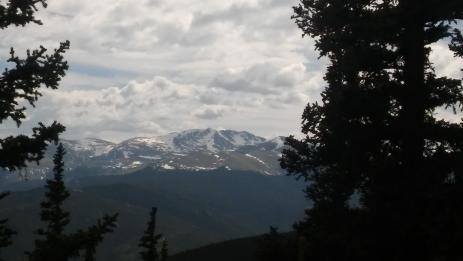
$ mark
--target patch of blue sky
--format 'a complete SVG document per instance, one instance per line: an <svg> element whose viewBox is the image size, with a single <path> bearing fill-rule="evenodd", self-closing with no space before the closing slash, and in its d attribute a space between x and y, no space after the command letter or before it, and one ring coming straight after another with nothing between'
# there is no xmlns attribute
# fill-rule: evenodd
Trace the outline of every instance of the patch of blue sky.
<svg viewBox="0 0 463 261"><path fill-rule="evenodd" d="M70 65L70 69L69 71L74 73L81 74L94 77L103 78L112 78L116 77L121 78L132 78L136 76L137 75L132 72L130 72L116 69L99 66L87 64L75 63L71 63Z"/></svg>
<svg viewBox="0 0 463 261"><path fill-rule="evenodd" d="M5 61L7 60L1 59L0 60L0 69L2 73L5 69L5 68L10 69L14 67L14 63L9 63Z"/></svg>

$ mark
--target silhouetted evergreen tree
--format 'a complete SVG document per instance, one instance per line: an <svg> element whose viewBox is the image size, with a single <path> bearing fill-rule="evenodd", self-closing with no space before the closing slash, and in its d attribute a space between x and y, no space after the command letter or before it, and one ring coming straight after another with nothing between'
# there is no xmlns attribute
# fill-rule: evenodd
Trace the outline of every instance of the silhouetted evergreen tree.
<svg viewBox="0 0 463 261"><path fill-rule="evenodd" d="M17 57L12 47L7 62L14 64L12 68L6 68L0 76L0 124L9 119L13 120L19 128L25 116L25 108L20 101L25 101L34 106L41 94L39 89L43 87L57 89L60 81L68 67L67 63L63 60L63 53L68 49L70 44L66 41L50 55L46 54L46 49L42 46L37 50L27 51L27 57L23 59ZM27 162L42 160L48 142L58 142L58 135L64 131L65 127L55 121L51 126L46 126L40 123L32 131L32 137L22 135L10 136L0 140L0 168L12 171L25 167ZM36 5L40 4L46 8L46 0L8 0L0 4L0 29L5 29L10 26L24 26L29 23L43 24L34 16L37 9ZM6 220L0 220L0 249L11 244L11 236L15 232L5 226ZM0 200L6 195L2 193Z"/></svg>
<svg viewBox="0 0 463 261"><path fill-rule="evenodd" d="M46 227L42 229L38 229L36 233L40 238L35 241L35 249L31 252L26 253L30 261L63 261L68 260L73 257L77 257L83 255L86 261L94 260L94 256L96 247L102 240L104 234L112 232L116 224L117 214L111 216L105 215L102 220L98 220L97 224L85 230L80 230L74 233L65 233L65 230L70 221L70 216L69 212L63 209L63 203L70 195L64 184L63 176L64 166L63 157L65 153L64 146L60 143L57 148L57 151L54 157L54 178L47 181L45 197L47 198L41 204L41 220L46 223Z"/></svg>
<svg viewBox="0 0 463 261"><path fill-rule="evenodd" d="M156 215L157 209L153 207L150 213L150 219L144 232L144 234L141 238L139 243L139 247L143 249L140 253L140 255L144 261L159 261L157 260L165 261L167 258L167 243L164 239L160 252L158 246L159 241L162 237L162 234L156 234Z"/></svg>
<svg viewBox="0 0 463 261"><path fill-rule="evenodd" d="M0 254L2 253L2 249L7 247L12 244L11 237L16 234L16 232L6 226L8 219L3 219L1 220L0 221ZM8 196L9 193L1 193L0 195L0 199L1 201L4 197ZM4 261L3 260L0 256L0 261Z"/></svg>
<svg viewBox="0 0 463 261"><path fill-rule="evenodd" d="M97 221L97 224L92 226L86 230L82 231L82 230L77 233L77 238L82 239L80 243L84 245L84 261L94 261L95 259L96 248L98 244L102 242L104 238L103 238L105 234L113 232L113 231L117 224L118 213L113 215L104 215L103 218Z"/></svg>
<svg viewBox="0 0 463 261"><path fill-rule="evenodd" d="M459 205L463 197L463 124L437 118L435 113L443 107L459 113L463 102L463 89L461 80L437 75L429 58L432 44L445 39L450 39L449 49L459 58L463 58L463 37L455 22L463 17L463 0L436 1L387 0L377 1L300 0L293 17L304 35L314 37L316 49L330 61L325 77L328 86L323 90L321 103L310 103L304 111L302 132L306 135L301 141L291 136L285 141L289 148L284 150L280 165L292 174L309 180L307 197L313 201L314 207L307 211L306 219L297 226L298 231L304 234L307 242L307 260L462 260L463 255L458 246L463 239L463 210ZM358 197L358 204L350 204Z"/></svg>
<svg viewBox="0 0 463 261"><path fill-rule="evenodd" d="M3 29L11 25L24 26L28 23L33 22L38 24L42 24L40 20L36 19L34 15L37 10L36 5L40 3L43 7L47 7L46 0L9 0L6 5L0 5L0 29Z"/></svg>
<svg viewBox="0 0 463 261"><path fill-rule="evenodd" d="M168 245L167 240L164 239L162 242L161 250L160 254L161 258L159 259L162 261L166 261L168 256Z"/></svg>
<svg viewBox="0 0 463 261"><path fill-rule="evenodd" d="M44 87L54 89L58 88L59 83L68 68L67 62L63 61L63 53L69 48L70 42L66 41L50 54L46 54L47 50L43 47L32 51L28 50L26 58L19 58L11 47L10 58L6 61L13 64L12 68L6 69L0 76L0 123L9 119L13 120L19 127L25 118L25 108L20 101L27 101L32 107L41 95L40 89ZM16 170L26 166L26 162L39 161L43 156L48 142L58 142L58 135L66 129L60 124L55 122L47 127L41 123L33 129L32 138L24 135L10 136L0 140L0 169ZM35 18L35 13L39 4L46 8L46 0L9 0L0 4L0 29L4 29L12 25L17 26L24 26L29 23L41 24L41 21Z"/></svg>
<svg viewBox="0 0 463 261"><path fill-rule="evenodd" d="M20 104L21 101L26 101L33 106L41 94L38 90L43 87L56 89L68 66L62 55L69 47L69 42L65 41L50 55L46 55L46 49L41 46L39 50L27 51L27 57L22 59L15 55L15 51L11 47L10 57L6 62L14 63L14 67L5 70L0 76L0 124L11 118L19 127L25 117L25 107ZM55 122L48 127L39 122L39 127L33 128L32 138L24 135L10 136L0 140L0 169L15 170L25 167L27 161L39 161L43 156L48 142L58 142L58 135L66 129L60 124ZM34 16L37 9L36 5L40 4L46 8L46 0L8 0L0 4L0 29L5 29L11 25L24 26L29 23L43 24ZM11 235L15 233L5 226L6 220L0 220L0 249L11 244ZM1 199L7 194L0 194Z"/></svg>

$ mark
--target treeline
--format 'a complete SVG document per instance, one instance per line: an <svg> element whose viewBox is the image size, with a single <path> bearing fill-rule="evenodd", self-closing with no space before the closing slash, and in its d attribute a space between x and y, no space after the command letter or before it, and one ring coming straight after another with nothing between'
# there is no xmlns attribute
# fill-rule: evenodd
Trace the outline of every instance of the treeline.
<svg viewBox="0 0 463 261"><path fill-rule="evenodd" d="M47 180L45 188L45 198L41 203L40 219L45 226L34 231L38 238L35 241L33 250L25 252L25 258L30 261L59 261L70 260L74 258L80 258L86 261L94 261L97 247L103 240L105 235L114 231L117 227L117 222L118 214L106 214L93 225L84 229L79 229L72 233L67 233L66 227L70 223L71 219L70 213L63 208L64 201L71 196L64 183L64 166L63 157L65 153L64 146L60 143L54 156L53 179ZM147 226L145 231L139 242L141 260L150 261L166 261L168 254L167 243L162 234L156 234L156 208L152 208ZM8 228L7 223L7 219L0 220L0 250L5 249L14 242L16 232ZM3 198L9 194L5 193L0 196Z"/></svg>
<svg viewBox="0 0 463 261"><path fill-rule="evenodd" d="M316 50L330 61L324 77L327 85L322 93L320 102L309 103L302 114L302 139L288 137L280 165L292 175L310 182L305 193L314 206L306 211L306 218L295 225L296 240L283 241L274 228L265 238L260 253L261 260L422 260L463 260L460 244L463 240L463 209L460 205L463 199L463 123L452 121L439 115L461 113L463 106L463 88L461 79L438 73L430 57L434 46L447 45L447 50L457 59L463 58L463 36L460 30L463 17L463 1L459 0L380 0L302 0L294 9L293 18L303 34L314 38ZM72 234L62 232L71 218L60 206L69 195L62 182L62 153L59 149L55 158L54 180L48 181L46 199L42 204L41 219L48 225L36 232L41 237L35 243L35 249L27 253L29 260L42 260L48 252L64 259L76 255L92 261L96 247L107 233L115 228L117 215L107 215L95 225ZM0 123L10 118L19 125L25 118L25 108L17 101L22 99L34 105L40 95L39 89L43 87L55 89L68 68L62 55L69 47L67 40L49 55L44 47L28 52L26 58L20 59L12 48L9 62L15 64L14 68L5 70L0 78ZM27 162L40 160L48 143L58 141L58 136L66 129L60 123L54 123L48 127L42 124L33 129L32 137L22 135L0 139L0 168L13 170L25 167ZM34 17L38 5L46 6L46 0L8 0L6 5L0 4L0 29L12 26L24 26L29 23L42 23ZM140 244L143 258L165 258L166 246L153 248L161 238L154 231L155 226L153 209L150 222ZM0 247L9 245L14 232L6 227L6 220L0 222Z"/></svg>
<svg viewBox="0 0 463 261"><path fill-rule="evenodd" d="M463 260L461 245L463 238L463 128L462 121L454 121L444 115L461 115L463 104L462 77L454 78L441 68L436 68L430 54L442 56L444 51L453 54L456 61L463 59L463 37L461 31L463 12L463 0L435 1L388 0L378 1L301 0L294 8L293 18L303 34L314 38L316 50L330 61L325 76L327 84L321 96L321 101L308 104L302 116L303 139L288 138L280 165L292 175L310 181L305 194L315 205L306 211L306 218L294 226L298 236L298 256L285 258L284 260L430 260ZM279 249L270 244L268 251ZM460 68L452 68L458 73Z"/></svg>
<svg viewBox="0 0 463 261"><path fill-rule="evenodd" d="M54 158L53 179L47 181L46 186L45 199L41 203L40 219L45 226L34 231L38 238L34 243L34 249L25 253L27 261L63 261L78 257L87 261L94 260L97 247L102 241L105 235L112 232L117 226L117 220L118 214L105 215L93 225L87 228L78 230L73 233L66 232L66 228L71 220L70 213L63 209L63 203L70 195L63 181L64 164L63 159L65 152L62 144L58 145ZM11 47L10 58L6 61L15 65L11 69L5 69L0 78L0 124L5 120L13 120L19 127L26 116L25 112L26 108L20 104L25 101L33 107L41 95L40 88L57 89L69 66L62 56L70 46L69 41L65 41L49 55L43 46L32 51L28 50L26 58L19 58ZM24 135L10 136L0 140L0 168L11 171L17 170L26 167L27 163L35 161L37 165L43 157L49 143L58 143L60 134L65 131L65 126L55 122L49 126L40 123L32 131L32 137ZM4 3L0 3L0 29L5 29L11 26L25 26L30 23L43 24L34 16L39 6L47 8L47 0L9 0ZM139 243L141 249L140 256L142 260L151 261L165 261L167 257L167 244L161 234L156 234L156 210L153 208L146 230ZM0 252L12 244L16 232L6 226L8 219L1 219L0 224ZM1 193L0 200L6 197L9 193ZM163 239L162 246L160 240Z"/></svg>

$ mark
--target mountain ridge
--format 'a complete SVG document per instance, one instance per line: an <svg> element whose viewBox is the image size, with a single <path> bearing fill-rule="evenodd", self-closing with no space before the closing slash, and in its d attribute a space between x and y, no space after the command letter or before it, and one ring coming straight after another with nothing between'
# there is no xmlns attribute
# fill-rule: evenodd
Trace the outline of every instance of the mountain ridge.
<svg viewBox="0 0 463 261"><path fill-rule="evenodd" d="M158 222L159 232L165 235L169 243L169 251L174 254L188 249L193 249L213 243L240 237L252 236L265 233L270 225L289 231L294 221L303 218L304 209L313 205L304 198L303 191L305 184L290 177L282 176L268 176L246 171L226 171L222 169L210 171L201 171L196 175L184 170L166 170L158 171L147 168L129 175L105 176L86 176L66 182L71 196L64 206L73 216L69 227L70 231L91 225L103 213L120 213L118 229L107 236L97 252L97 260L112 260L116 261L135 260L138 253L137 243L145 228L151 207L155 206L159 208ZM43 225L40 221L40 203L43 199L45 181L40 186L24 190L7 189L13 193L0 202L0 216L9 218L9 226L20 234L13 238L13 244L0 256L8 260L22 260L24 250L32 249L35 236L32 231ZM65 172L65 176L71 173Z"/></svg>
<svg viewBox="0 0 463 261"><path fill-rule="evenodd" d="M86 140L87 144L87 150L90 150L92 145L96 146L103 145L116 147L124 144L137 143L142 143L153 146L162 146L172 151L179 152L198 151L203 150L216 151L220 151L228 149L232 150L242 146L257 145L266 142L274 141L282 138L281 136L268 139L255 135L247 131L223 130L218 130L210 128L205 129L191 129L178 132L172 132L164 135L150 136L142 136L134 137L117 142L108 141L100 138L88 137L76 140L68 139L63 139L63 142L69 145L74 144L78 148L84 146ZM97 144L98 142L103 144Z"/></svg>
<svg viewBox="0 0 463 261"><path fill-rule="evenodd" d="M281 151L284 146L284 137L278 137L268 139L258 136L246 131L224 130L208 129L193 129L161 135L148 137L134 137L117 143L98 138L86 138L78 140L61 139L66 150L65 163L68 170L80 168L100 168L99 174L110 175L124 175L148 167L156 169L203 171L223 168L230 170L243 170L254 171L266 175L282 175L286 173L280 168L278 160L281 156ZM30 179L45 179L52 168L52 160L56 145L51 144L44 158L38 166L34 164L29 165L25 175ZM8 178L15 179L15 175L10 174Z"/></svg>

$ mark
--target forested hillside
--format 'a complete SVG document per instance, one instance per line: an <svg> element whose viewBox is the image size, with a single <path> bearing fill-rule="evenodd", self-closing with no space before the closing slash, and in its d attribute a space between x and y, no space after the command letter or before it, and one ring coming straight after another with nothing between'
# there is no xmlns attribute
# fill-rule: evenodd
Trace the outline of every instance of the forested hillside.
<svg viewBox="0 0 463 261"><path fill-rule="evenodd" d="M282 231L289 230L294 222L303 216L303 209L309 206L303 196L303 184L285 176L267 176L256 173L222 170L196 172L182 171L155 171L151 169L146 169L131 175L123 176L92 176L74 180L69 184L71 196L65 206L71 213L73 217L70 228L84 227L104 213L119 213L118 226L113 234L109 234L97 252L97 257L101 260L131 260L138 254L137 242L143 231L151 206L158 207L158 230L165 235L172 253L195 248L212 243L245 236L264 234L270 225L280 227ZM22 251L31 249L33 239L31 232L39 226L39 203L43 197L44 190L39 188L31 190L16 191L0 202L0 216L6 216L10 218L11 227L18 231L19 235L13 238L14 243L5 254L12 260L21 260Z"/></svg>

